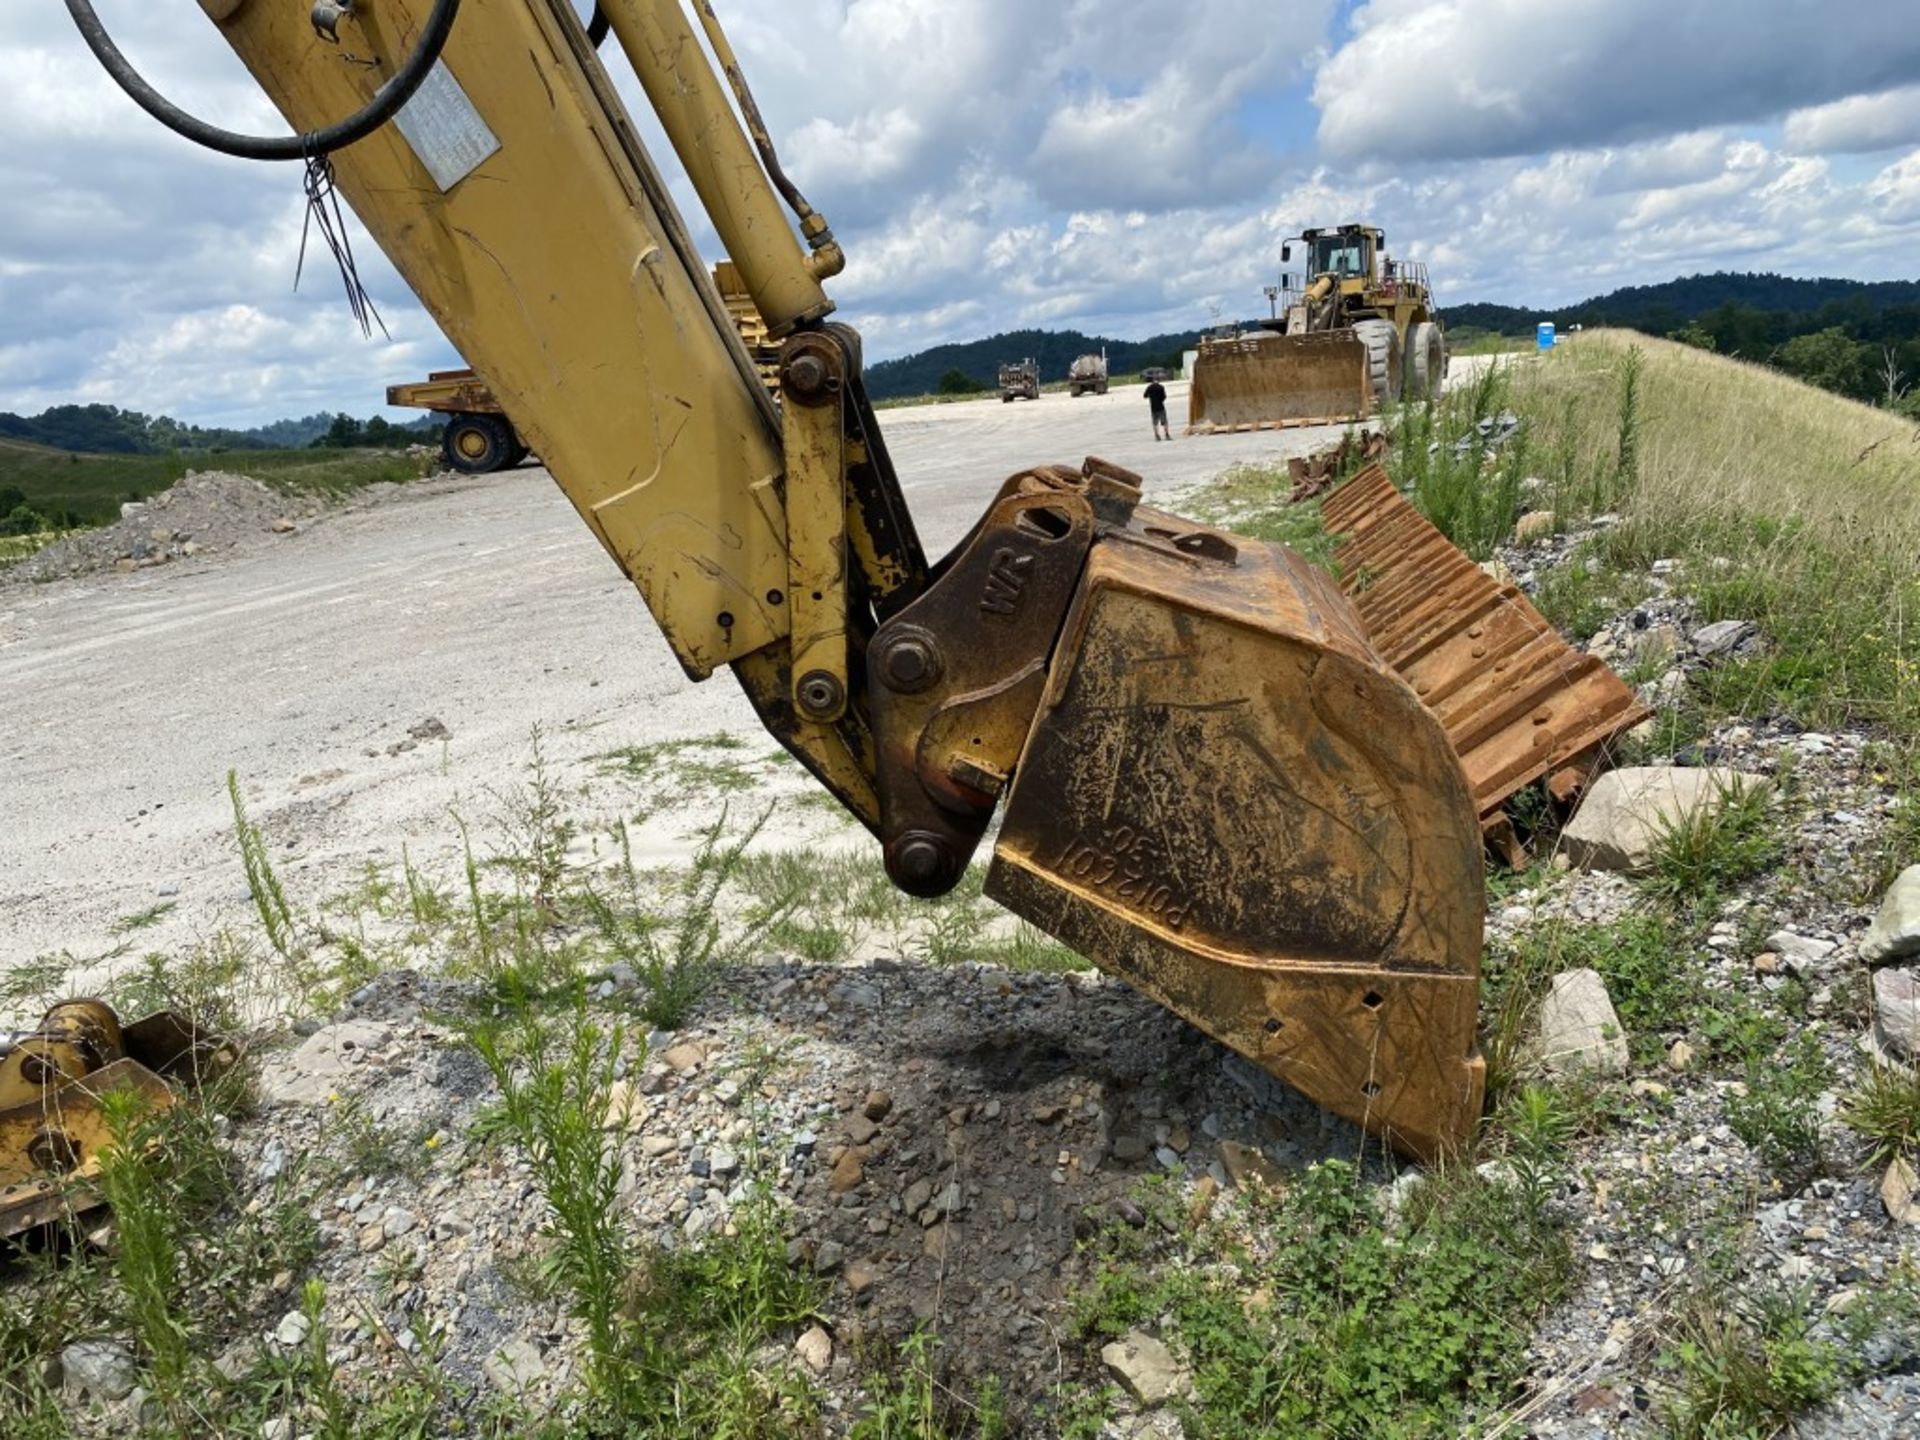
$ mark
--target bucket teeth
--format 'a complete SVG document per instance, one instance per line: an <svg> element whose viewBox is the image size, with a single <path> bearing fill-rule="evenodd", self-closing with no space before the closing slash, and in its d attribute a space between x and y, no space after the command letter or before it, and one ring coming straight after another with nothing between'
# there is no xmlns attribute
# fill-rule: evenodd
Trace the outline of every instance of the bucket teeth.
<svg viewBox="0 0 1920 1440"><path fill-rule="evenodd" d="M1342 538L1335 555L1346 593L1376 652L1402 676L1445 728L1466 773L1483 826L1493 826L1511 795L1540 778L1583 765L1585 759L1652 714L1600 659L1573 650L1515 585L1498 581L1474 564L1397 492L1383 469L1376 464L1327 497L1321 510L1328 530Z"/></svg>

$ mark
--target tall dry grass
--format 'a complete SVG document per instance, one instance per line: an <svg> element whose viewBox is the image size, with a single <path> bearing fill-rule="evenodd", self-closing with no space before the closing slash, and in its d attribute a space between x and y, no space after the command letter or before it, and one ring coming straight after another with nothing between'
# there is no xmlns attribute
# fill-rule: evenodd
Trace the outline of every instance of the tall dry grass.
<svg viewBox="0 0 1920 1440"><path fill-rule="evenodd" d="M1879 724L1908 740L1920 739L1920 425L1752 365L1626 332L1596 331L1559 353L1513 366L1512 406L1528 420L1531 454L1562 523L1604 509L1622 517L1595 549L1602 566L1643 573L1655 559L1678 561L1677 588L1699 601L1704 619L1739 618L1758 622L1768 642L1763 652L1717 671L1709 703L1742 714L1780 708L1810 725Z"/></svg>

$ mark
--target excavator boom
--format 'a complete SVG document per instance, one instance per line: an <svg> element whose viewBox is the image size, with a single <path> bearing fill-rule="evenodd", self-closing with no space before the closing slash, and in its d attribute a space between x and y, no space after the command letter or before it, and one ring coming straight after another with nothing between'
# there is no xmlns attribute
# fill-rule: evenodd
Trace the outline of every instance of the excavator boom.
<svg viewBox="0 0 1920 1440"><path fill-rule="evenodd" d="M842 264L831 230L784 175L709 0L693 0L698 32L679 0L602 0L592 33L612 31L780 354L778 404L769 395L571 0L468 0L447 30L447 0L361 0L349 6L201 0L209 16L296 130L311 133L361 111L429 55L432 68L394 119L325 159L340 192L504 409L649 608L691 677L730 666L766 725L876 836L895 884L923 897L955 886L1003 805L987 892L1317 1100L1413 1154L1436 1155L1469 1134L1481 1107L1475 1021L1482 920L1482 814L1447 728L1378 648L1350 597L1296 554L1142 507L1139 477L1102 462L1037 466L1007 480L971 534L935 565L924 557L863 385L858 335L832 322L824 283ZM444 32L437 56L414 48Z"/></svg>

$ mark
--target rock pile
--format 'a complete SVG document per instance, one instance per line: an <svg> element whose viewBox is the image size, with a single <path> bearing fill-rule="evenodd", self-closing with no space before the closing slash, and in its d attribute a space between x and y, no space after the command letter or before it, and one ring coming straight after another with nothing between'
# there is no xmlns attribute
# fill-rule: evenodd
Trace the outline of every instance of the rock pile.
<svg viewBox="0 0 1920 1440"><path fill-rule="evenodd" d="M120 520L109 526L75 532L3 574L19 580L46 581L108 571L133 572L225 551L253 538L296 534L303 522L325 508L319 498L286 494L245 475L210 471L189 473L149 501L124 503Z"/></svg>

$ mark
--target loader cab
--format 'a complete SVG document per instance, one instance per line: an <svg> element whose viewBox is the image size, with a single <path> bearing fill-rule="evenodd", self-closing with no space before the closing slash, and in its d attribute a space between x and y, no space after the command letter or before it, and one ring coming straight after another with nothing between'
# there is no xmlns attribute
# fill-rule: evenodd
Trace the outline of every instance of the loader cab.
<svg viewBox="0 0 1920 1440"><path fill-rule="evenodd" d="M1375 277L1375 258L1383 238L1379 232L1361 226L1346 226L1331 230L1308 230L1300 239L1306 250L1306 278L1308 283L1323 275L1332 275L1343 281L1368 281ZM1283 259L1290 259L1293 245L1290 241L1283 249Z"/></svg>

